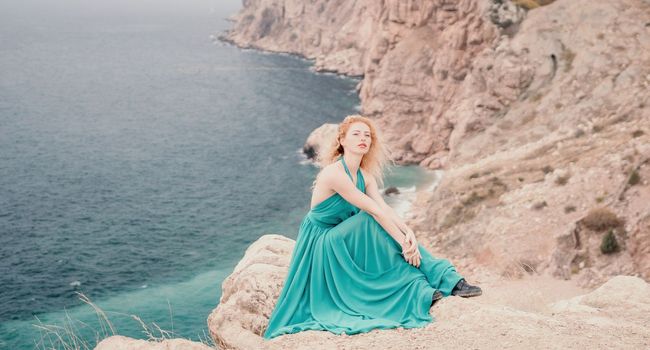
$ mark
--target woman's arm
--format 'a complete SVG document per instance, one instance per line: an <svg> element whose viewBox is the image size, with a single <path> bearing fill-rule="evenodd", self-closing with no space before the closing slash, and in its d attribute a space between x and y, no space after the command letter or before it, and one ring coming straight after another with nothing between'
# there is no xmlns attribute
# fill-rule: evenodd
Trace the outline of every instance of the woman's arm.
<svg viewBox="0 0 650 350"><path fill-rule="evenodd" d="M367 179L366 184L366 193L373 199L400 230L405 237L401 238L405 240L403 247L408 247L406 250L410 253L411 252L415 253L408 257L407 261L414 261L414 266L419 267L421 257L419 253L417 240L413 232L402 220L393 209L384 201L382 196L379 192L376 180L372 175L369 174L363 178Z"/></svg>
<svg viewBox="0 0 650 350"><path fill-rule="evenodd" d="M407 233L409 229L408 227L394 210L394 209L387 204L381 197L381 195L378 196L381 198L378 202L378 203L383 210L388 213L388 214L392 220L404 235Z"/></svg>
<svg viewBox="0 0 650 350"><path fill-rule="evenodd" d="M398 242L403 242L403 235L398 227L393 221L390 216L377 202L361 191L352 183L345 173L336 170L333 166L332 168L323 170L321 179L327 187L331 188L338 193L347 201L360 209L365 211L374 217L381 226Z"/></svg>
<svg viewBox="0 0 650 350"><path fill-rule="evenodd" d="M363 178L367 179L366 184L366 192L379 206L390 218L403 234L406 234L409 230L409 228L397 214L384 200L378 189L377 183L373 176L370 175Z"/></svg>

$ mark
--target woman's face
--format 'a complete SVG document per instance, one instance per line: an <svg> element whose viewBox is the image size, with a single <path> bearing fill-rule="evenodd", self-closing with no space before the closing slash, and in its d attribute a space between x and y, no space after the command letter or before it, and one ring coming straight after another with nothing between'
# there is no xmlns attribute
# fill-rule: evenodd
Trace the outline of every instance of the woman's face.
<svg viewBox="0 0 650 350"><path fill-rule="evenodd" d="M340 141L346 152L350 152L362 154L366 154L371 146L371 133L369 127L365 123L361 122L353 122L350 126L345 136L344 140Z"/></svg>

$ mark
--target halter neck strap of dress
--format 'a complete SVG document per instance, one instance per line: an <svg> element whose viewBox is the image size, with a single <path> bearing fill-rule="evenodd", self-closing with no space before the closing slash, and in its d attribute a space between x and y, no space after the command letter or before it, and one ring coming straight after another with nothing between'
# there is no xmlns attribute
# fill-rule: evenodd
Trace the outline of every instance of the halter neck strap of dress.
<svg viewBox="0 0 650 350"><path fill-rule="evenodd" d="M353 182L354 182L354 178L353 178L349 169L346 164L343 156L342 155L338 158L342 161L342 163L346 172ZM356 186L359 182L359 177L361 172L359 167L357 173L357 182L353 184Z"/></svg>

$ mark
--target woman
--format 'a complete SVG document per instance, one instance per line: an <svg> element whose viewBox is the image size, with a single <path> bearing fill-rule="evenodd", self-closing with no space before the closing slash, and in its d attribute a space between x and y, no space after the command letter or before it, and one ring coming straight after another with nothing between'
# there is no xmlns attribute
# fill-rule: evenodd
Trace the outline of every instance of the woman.
<svg viewBox="0 0 650 350"><path fill-rule="evenodd" d="M302 221L283 288L272 313L263 338L270 339L279 335L308 330L325 330L338 334L355 334L377 329L423 327L433 320L429 312L430 307L443 296L456 295L467 297L481 295L481 288L467 284L448 260L435 258L417 241L413 232L384 201L378 189L382 185L382 170L388 158L373 121L363 116L353 115L345 118L341 124L331 149L320 154L320 164L326 164L314 180L311 209Z"/></svg>

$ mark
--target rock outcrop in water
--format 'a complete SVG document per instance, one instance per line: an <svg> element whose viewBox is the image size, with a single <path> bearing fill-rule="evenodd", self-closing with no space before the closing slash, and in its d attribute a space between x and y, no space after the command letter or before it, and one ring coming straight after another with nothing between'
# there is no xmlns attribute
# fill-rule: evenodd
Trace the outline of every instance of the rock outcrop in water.
<svg viewBox="0 0 650 350"><path fill-rule="evenodd" d="M559 0L529 11L506 0L313 1L308 3L296 0L245 0L243 9L232 18L235 26L222 37L240 46L301 54L315 60L315 69L363 76L359 89L363 114L377 119L399 162L446 169L446 174L433 193L421 193L413 211L412 225L423 242L446 254L469 273L513 276L545 271L562 278L575 278L581 285L593 287L618 274L634 274L650 279L650 147L650 2L646 0ZM592 212L601 209L611 212L625 222L611 231L585 230L581 223ZM620 249L605 254L599 248L606 236L615 238Z"/></svg>

